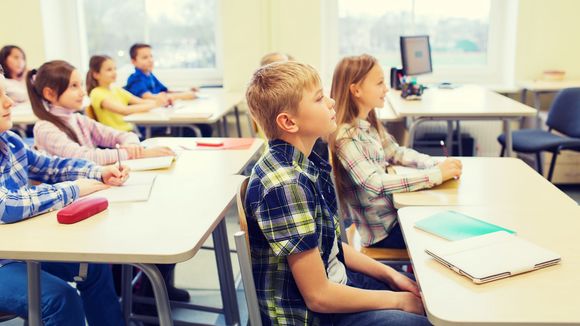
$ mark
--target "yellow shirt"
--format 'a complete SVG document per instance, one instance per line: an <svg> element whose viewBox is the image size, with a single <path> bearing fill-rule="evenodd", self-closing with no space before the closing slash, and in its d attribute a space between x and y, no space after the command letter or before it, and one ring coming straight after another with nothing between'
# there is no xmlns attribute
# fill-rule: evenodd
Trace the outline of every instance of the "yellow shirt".
<svg viewBox="0 0 580 326"><path fill-rule="evenodd" d="M96 87L91 91L90 96L91 104L95 113L97 120L101 123L121 131L130 131L134 130L134 125L123 120L123 115L102 108L101 105L104 99L110 99L115 100L124 105L128 105L132 96L129 92L122 88L114 87L111 90L103 87Z"/></svg>

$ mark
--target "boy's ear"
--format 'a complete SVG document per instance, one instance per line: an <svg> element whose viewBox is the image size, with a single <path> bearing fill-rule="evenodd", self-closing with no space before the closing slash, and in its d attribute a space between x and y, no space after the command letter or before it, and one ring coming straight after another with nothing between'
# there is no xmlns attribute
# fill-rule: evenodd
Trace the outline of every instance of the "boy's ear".
<svg viewBox="0 0 580 326"><path fill-rule="evenodd" d="M292 116L285 112L281 112L283 113L278 114L276 118L276 123L278 127L279 128L283 131L289 133L294 133L298 132L299 128Z"/></svg>
<svg viewBox="0 0 580 326"><path fill-rule="evenodd" d="M58 99L58 97L55 91L52 89L48 87L44 87L42 91L43 98L52 103L56 102Z"/></svg>
<svg viewBox="0 0 580 326"><path fill-rule="evenodd" d="M355 83L349 85L349 90L352 95L358 98L359 96L360 98L360 89L357 84L353 84Z"/></svg>

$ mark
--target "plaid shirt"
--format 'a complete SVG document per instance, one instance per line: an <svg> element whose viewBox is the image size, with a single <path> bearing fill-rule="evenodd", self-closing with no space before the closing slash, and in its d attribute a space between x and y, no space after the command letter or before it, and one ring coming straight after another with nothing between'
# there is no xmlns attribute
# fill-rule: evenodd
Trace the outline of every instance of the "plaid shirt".
<svg viewBox="0 0 580 326"><path fill-rule="evenodd" d="M23 143L22 139L10 131L0 133L0 224L17 222L33 216L64 207L79 197L79 188L71 181L80 178L89 178L101 180L100 168L87 161L78 159L68 159L46 156L30 149ZM41 182L39 186L28 186L29 179Z"/></svg>
<svg viewBox="0 0 580 326"><path fill-rule="evenodd" d="M386 238L391 230L397 224L397 212L393 202L392 193L408 192L432 187L442 182L442 176L439 168L433 168L435 161L427 155L421 154L411 149L400 147L390 135L386 134L381 137L376 129L366 120L359 119L353 124L344 124L340 126L338 131L335 151L340 162L350 177L345 181L348 186L347 194L341 194L344 198L350 211L364 246L369 246ZM394 174L387 174L386 169L389 164L409 166L425 169L424 173L418 173L414 175L398 176Z"/></svg>
<svg viewBox="0 0 580 326"><path fill-rule="evenodd" d="M331 166L315 153L307 158L290 144L280 140L274 140L269 143L269 149L258 162L252 172L245 200L253 270L262 318L264 325L287 325L326 324L330 323L329 316L309 311L300 293L288 264L287 256L315 248L319 249L326 270L328 270L329 258L334 239L340 239L340 233L336 198L330 175ZM344 265L342 248L339 241L338 260Z"/></svg>

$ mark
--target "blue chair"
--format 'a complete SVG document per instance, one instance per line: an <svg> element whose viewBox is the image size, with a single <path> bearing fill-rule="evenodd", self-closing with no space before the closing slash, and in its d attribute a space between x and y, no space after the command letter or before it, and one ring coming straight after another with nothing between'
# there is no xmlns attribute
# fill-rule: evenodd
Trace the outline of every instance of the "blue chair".
<svg viewBox="0 0 580 326"><path fill-rule="evenodd" d="M553 154L547 179L551 182L558 154L563 150L567 150L580 151L580 88L569 88L561 91L557 94L551 106L546 123L548 127L548 131L537 129L525 129L512 132L513 146L514 151L524 153L536 153L536 164L538 172L543 175L540 156L543 151L551 152ZM504 156L505 150L505 133L497 137L502 146L500 156ZM565 136L553 134L551 130L554 130Z"/></svg>

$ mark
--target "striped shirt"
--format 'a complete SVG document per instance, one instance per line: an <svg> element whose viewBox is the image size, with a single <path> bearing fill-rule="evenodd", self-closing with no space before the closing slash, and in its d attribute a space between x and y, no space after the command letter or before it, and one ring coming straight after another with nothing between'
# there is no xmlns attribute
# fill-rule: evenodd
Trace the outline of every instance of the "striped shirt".
<svg viewBox="0 0 580 326"><path fill-rule="evenodd" d="M442 182L442 176L440 170L435 167L436 163L430 156L399 146L393 138L387 134L382 135L365 120L359 119L352 124L342 124L338 130L335 151L339 161L350 177L343 181L347 184L347 190L345 194L341 194L341 199L345 200L361 238L362 244L367 247L387 237L391 229L397 224L397 212L392 199L392 193L408 192L432 187ZM426 170L415 175L398 176L394 174L387 174L386 169L389 164L417 167Z"/></svg>
<svg viewBox="0 0 580 326"><path fill-rule="evenodd" d="M40 150L47 152L49 154L63 157L80 158L95 162L100 165L106 165L115 163L118 159L117 155L116 144L124 145L133 144L139 144L139 139L136 134L129 132L122 132L99 123L83 115L64 108L56 107L51 107L50 112L66 123L73 131L79 140L78 143L69 138L65 132L61 130L51 122L42 120L35 123L34 132L35 146ZM127 160L129 157L127 150L122 149L119 151L121 160Z"/></svg>
<svg viewBox="0 0 580 326"><path fill-rule="evenodd" d="M0 224L17 222L33 216L64 207L79 197L79 187L72 181L81 178L88 178L101 180L101 172L99 167L88 161L76 159L69 159L47 156L33 150L25 145L21 138L12 132L7 131L0 134ZM36 186L29 186L29 179L42 183Z"/></svg>

